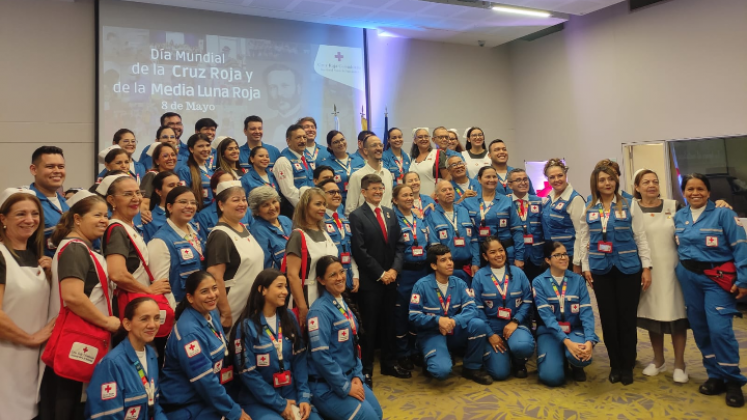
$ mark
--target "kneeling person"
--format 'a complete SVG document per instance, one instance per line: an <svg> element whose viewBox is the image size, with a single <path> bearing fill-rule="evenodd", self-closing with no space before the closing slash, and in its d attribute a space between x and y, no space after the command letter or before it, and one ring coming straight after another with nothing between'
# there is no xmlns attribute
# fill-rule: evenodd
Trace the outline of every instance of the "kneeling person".
<svg viewBox="0 0 747 420"><path fill-rule="evenodd" d="M530 316L532 309L532 290L528 279L521 269L507 264L507 256L504 245L495 237L488 237L482 244L482 254L489 265L480 269L473 278L472 285L479 317L486 323L486 332L489 344L488 356L486 360L487 371L495 380L506 380L510 374L513 360L513 375L518 378L527 378L526 360L534 353L534 341L530 328Z"/></svg>
<svg viewBox="0 0 747 420"><path fill-rule="evenodd" d="M581 382L587 380L583 368L591 363L593 346L599 341L594 329L594 318L587 287L584 279L568 269L570 259L566 249L560 242L547 242L545 246L545 261L551 267L533 281L534 298L540 318L537 330L538 373L540 381L549 386L559 386L564 383L566 360L570 363L574 380Z"/></svg>
<svg viewBox="0 0 747 420"><path fill-rule="evenodd" d="M462 375L479 383L487 385L492 383L491 377L481 369L486 342L485 335L485 324L478 316L472 292L463 280L452 275L454 267L449 248L444 245L438 244L430 247L427 252L427 263L435 272L419 280L414 286L410 302L409 320L417 330L418 342L424 356L426 373L438 379L445 379L451 371L452 363L449 351L466 347Z"/></svg>

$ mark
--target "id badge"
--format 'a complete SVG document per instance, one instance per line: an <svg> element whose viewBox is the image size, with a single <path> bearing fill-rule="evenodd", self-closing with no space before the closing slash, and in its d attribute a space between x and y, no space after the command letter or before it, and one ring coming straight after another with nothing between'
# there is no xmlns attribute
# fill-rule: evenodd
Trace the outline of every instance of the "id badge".
<svg viewBox="0 0 747 420"><path fill-rule="evenodd" d="M524 244L531 245L533 244L533 235L528 235L528 234L523 236L524 242Z"/></svg>
<svg viewBox="0 0 747 420"><path fill-rule="evenodd" d="M412 252L412 256L415 257L420 257L424 255L423 247L419 246L414 246L411 248Z"/></svg>
<svg viewBox="0 0 747 420"><path fill-rule="evenodd" d="M612 253L613 247L613 246L612 242L599 241L598 244L598 251L600 252L609 254Z"/></svg>
<svg viewBox="0 0 747 420"><path fill-rule="evenodd" d="M275 388L286 386L291 384L292 380L291 379L291 372L287 370L286 371L274 373L273 376L273 383Z"/></svg>
<svg viewBox="0 0 747 420"><path fill-rule="evenodd" d="M498 319L507 320L511 320L511 316L512 310L509 308L498 307L497 315Z"/></svg>
<svg viewBox="0 0 747 420"><path fill-rule="evenodd" d="M454 246L457 247L464 247L465 245L465 239L462 237L454 237Z"/></svg>
<svg viewBox="0 0 747 420"><path fill-rule="evenodd" d="M480 227L479 230L479 236L482 237L486 237L490 236L490 228L488 227Z"/></svg>
<svg viewBox="0 0 747 420"><path fill-rule="evenodd" d="M571 331L571 327L569 322L558 322L561 329L564 333L569 334Z"/></svg>
<svg viewBox="0 0 747 420"><path fill-rule="evenodd" d="M230 366L220 370L220 382L221 384L225 384L232 381L233 379L233 368L234 367Z"/></svg>
<svg viewBox="0 0 747 420"><path fill-rule="evenodd" d="M349 252L344 252L340 254L340 260L342 264L350 264L351 260L351 256Z"/></svg>
<svg viewBox="0 0 747 420"><path fill-rule="evenodd" d="M202 190L202 194L203 198L207 198L209 194L208 189L204 188Z"/></svg>

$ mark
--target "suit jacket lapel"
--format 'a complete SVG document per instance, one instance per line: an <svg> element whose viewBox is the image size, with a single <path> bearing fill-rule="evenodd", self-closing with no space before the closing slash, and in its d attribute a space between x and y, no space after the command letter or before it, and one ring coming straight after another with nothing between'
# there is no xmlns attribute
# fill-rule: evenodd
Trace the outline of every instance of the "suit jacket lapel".
<svg viewBox="0 0 747 420"><path fill-rule="evenodd" d="M366 215L375 228L381 236L381 238L385 240L385 242L389 239L384 237L383 232L381 232L381 228L379 224L378 220L376 216L368 204L364 202L363 206L364 208L363 210ZM384 217L386 223L385 211L382 207L382 217Z"/></svg>

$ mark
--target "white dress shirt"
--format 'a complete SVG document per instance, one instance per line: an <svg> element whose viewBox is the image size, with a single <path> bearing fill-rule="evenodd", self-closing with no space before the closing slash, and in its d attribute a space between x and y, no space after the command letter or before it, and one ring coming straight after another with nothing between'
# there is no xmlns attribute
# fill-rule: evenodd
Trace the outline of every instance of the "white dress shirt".
<svg viewBox="0 0 747 420"><path fill-rule="evenodd" d="M370 174L375 174L382 178L384 189L381 205L386 206L390 206L392 201L392 191L394 183L392 175L390 171L382 166L378 171L372 167L367 163L365 166L352 174L349 179L348 186L347 198L345 206L345 215L348 216L353 211L359 207L365 202L365 198L361 195L361 181L364 176Z"/></svg>
<svg viewBox="0 0 747 420"><path fill-rule="evenodd" d="M283 195L291 204L295 208L305 190L310 187L306 187L296 188L294 181L294 173L292 163L284 156L280 156L276 161L273 169L273 173L278 183L278 187ZM290 149L288 149L291 153L299 159L303 156Z"/></svg>

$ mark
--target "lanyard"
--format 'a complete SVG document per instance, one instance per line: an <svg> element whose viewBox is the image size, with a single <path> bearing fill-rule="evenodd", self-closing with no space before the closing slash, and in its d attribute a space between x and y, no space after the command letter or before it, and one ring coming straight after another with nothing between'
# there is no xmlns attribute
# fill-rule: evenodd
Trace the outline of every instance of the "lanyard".
<svg viewBox="0 0 747 420"><path fill-rule="evenodd" d="M349 322L354 336L357 336L357 330L354 318L349 308L345 308L348 310L343 309L342 307L336 299L333 299L333 303L335 306L340 312Z"/></svg>
<svg viewBox="0 0 747 420"><path fill-rule="evenodd" d="M453 207L452 212L452 217L450 221L448 217L446 217L446 213L444 210L444 215L449 222L450 222L454 229L455 235L456 237L460 237L458 230L457 217L457 209Z"/></svg>
<svg viewBox="0 0 747 420"><path fill-rule="evenodd" d="M348 158L347 163L341 163L343 162L336 158L334 158L335 162L337 162L340 166L344 168L348 177L350 176L351 172L351 158Z"/></svg>
<svg viewBox="0 0 747 420"><path fill-rule="evenodd" d="M485 201L480 202L480 209L481 221L484 226L485 222L485 217L486 215L492 207L495 201L491 201L489 205L486 205Z"/></svg>
<svg viewBox="0 0 747 420"><path fill-rule="evenodd" d="M608 211L604 210L603 206L600 202L599 207L599 214L602 226L603 240L606 241L607 235L607 229L610 216L610 211Z"/></svg>
<svg viewBox="0 0 747 420"><path fill-rule="evenodd" d="M318 156L319 151L319 147L315 145L314 147L315 149L314 154L310 154L306 148L303 153L307 154L308 158L312 161L316 161Z"/></svg>
<svg viewBox="0 0 747 420"><path fill-rule="evenodd" d="M281 372L284 371L283 346L283 342L282 329L278 321L277 327L278 331L277 340L275 337L267 326L265 326L264 330L271 340L273 345L276 350L278 357L280 369Z"/></svg>
<svg viewBox="0 0 747 420"><path fill-rule="evenodd" d="M501 306L505 308L506 304L506 296L508 292L509 281L509 277L508 273L506 273L504 279L504 286L505 287L501 288L498 281L494 274L492 276L491 274L492 280L501 296L504 304ZM506 271L510 270L508 269L510 268L506 267Z"/></svg>
<svg viewBox="0 0 747 420"><path fill-rule="evenodd" d="M202 247L196 235L192 235L191 233L188 233L185 238L190 244L196 250L200 257L201 262L204 258Z"/></svg>
<svg viewBox="0 0 747 420"><path fill-rule="evenodd" d="M444 316L448 316L448 310L450 305L451 295L448 296L445 306L444 303L443 298L441 294L440 289L436 289L437 293L440 303L441 307L444 312Z"/></svg>
<svg viewBox="0 0 747 420"><path fill-rule="evenodd" d="M567 282L564 276L562 284L562 295L558 290L557 284L554 279L551 279L553 289L559 301L560 310L561 314L561 318L564 322L564 315L565 307L564 302L567 289Z"/></svg>
<svg viewBox="0 0 747 420"><path fill-rule="evenodd" d="M148 406L153 408L154 402L155 390L155 386L154 379L151 379L150 383L148 383L148 379L142 366L139 360L134 362L135 367L138 372L138 374L145 389L148 399Z"/></svg>
<svg viewBox="0 0 747 420"><path fill-rule="evenodd" d="M507 180L503 180L499 174L496 174L499 181L504 188L506 188L507 184ZM508 173L506 176L508 177Z"/></svg>
<svg viewBox="0 0 747 420"><path fill-rule="evenodd" d="M260 174L255 171L253 172L257 175L256 176L264 185L272 187L273 189L277 189L276 188L275 184L269 181L270 177L269 179L269 173L266 172L266 173L268 180L268 181L265 181Z"/></svg>
<svg viewBox="0 0 747 420"><path fill-rule="evenodd" d="M402 220L408 228L409 226L412 231L414 245L416 246L418 245L417 236L417 218L413 216L413 222L411 223L408 221L406 217L403 217Z"/></svg>
<svg viewBox="0 0 747 420"><path fill-rule="evenodd" d="M404 174L404 167L403 165L404 161L404 157L400 159L399 159L395 156L394 155L394 160L399 170L399 174L398 179L399 179L403 178Z"/></svg>
<svg viewBox="0 0 747 420"><path fill-rule="evenodd" d="M214 328L211 321L208 321L208 325L210 329L217 338L220 339L223 344L225 349L224 354L225 352L225 356L228 356L229 352L228 353L228 348L224 339L223 335L218 333Z"/></svg>

